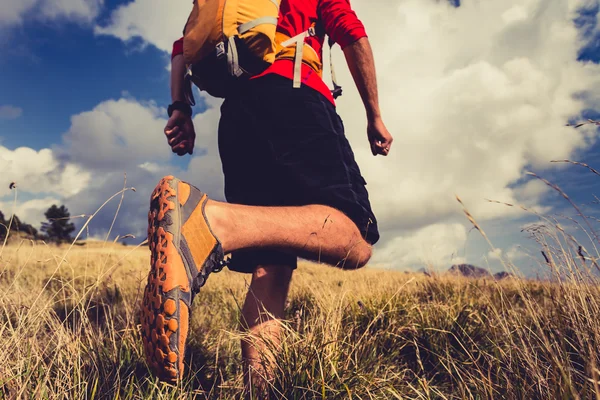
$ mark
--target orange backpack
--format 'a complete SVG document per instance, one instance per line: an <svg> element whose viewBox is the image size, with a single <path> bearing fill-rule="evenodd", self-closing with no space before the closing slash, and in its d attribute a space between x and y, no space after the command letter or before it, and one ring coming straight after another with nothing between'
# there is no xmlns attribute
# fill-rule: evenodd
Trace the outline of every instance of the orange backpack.
<svg viewBox="0 0 600 400"><path fill-rule="evenodd" d="M195 0L184 30L184 44L183 55L187 67L186 78L191 80L198 88L216 97L224 98L232 84L239 79L246 79L262 72L277 59L293 59L295 64L293 86L298 89L301 85L300 76L302 63L307 64L321 76L322 66L319 56L313 48L305 43L306 37L316 35L316 30L314 25L304 32L291 38L276 31L281 0ZM341 88L337 85L332 67L332 78L334 85L334 97L341 95ZM191 91L187 96L191 104L195 104Z"/></svg>

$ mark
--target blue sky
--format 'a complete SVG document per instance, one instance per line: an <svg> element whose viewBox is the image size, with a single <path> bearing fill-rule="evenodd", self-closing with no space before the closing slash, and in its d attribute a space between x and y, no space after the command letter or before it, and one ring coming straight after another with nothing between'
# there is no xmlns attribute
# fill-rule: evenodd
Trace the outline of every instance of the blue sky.
<svg viewBox="0 0 600 400"><path fill-rule="evenodd" d="M364 112L339 48L332 53L345 91L337 106L369 187L375 211L381 220L384 238L376 251L376 262L396 268L417 268L427 264L444 269L451 262L489 263L491 270L502 268L479 236L472 232L453 196L459 195L501 250L530 269L531 262L518 252L519 246L530 246L521 229L534 219L486 202L486 198L521 204L552 214L574 214L563 198L540 182L531 183L526 171L533 171L562 187L588 214L598 216L593 194L599 194L600 178L577 166L551 164L550 160L569 158L600 168L597 129L589 126L576 130L563 126L569 121L598 117L600 41L597 1L569 0L508 0L498 5L464 1L385 0L376 10L365 0L353 0L353 6L365 24L375 52L384 118L396 138L395 151L388 159L370 157L364 133ZM12 195L7 184L15 179L19 185L17 214L36 226L49 202L65 203L73 214L89 214L123 186L123 174L138 192L128 192L112 237L130 232L143 237L148 194L161 175L175 173L197 184L215 198L222 198L222 179L216 144L219 100L195 95L200 105L195 108L199 150L193 158L172 156L162 136L169 96L169 44L178 37L191 5L187 0L169 5L159 0L108 1L96 0L36 0L29 3L7 4L0 21L0 165L5 171L0 182L0 209L10 215ZM105 235L117 205L114 201L94 222L91 234L99 238ZM35 20L28 19L28 7L39 7Z"/></svg>
<svg viewBox="0 0 600 400"><path fill-rule="evenodd" d="M152 46L143 47L127 44L116 38L95 35L89 27L74 23L50 24L39 26L35 22L26 23L12 34L14 42L5 44L6 49L0 56L0 66L3 72L0 78L0 104L11 104L24 110L22 118L1 121L3 145L12 148L26 145L36 148L47 147L60 140L60 135L70 127L70 116L92 108L105 99L118 98L125 92L140 100L154 100L160 107L169 104L169 75L165 68L168 58L164 53Z"/></svg>

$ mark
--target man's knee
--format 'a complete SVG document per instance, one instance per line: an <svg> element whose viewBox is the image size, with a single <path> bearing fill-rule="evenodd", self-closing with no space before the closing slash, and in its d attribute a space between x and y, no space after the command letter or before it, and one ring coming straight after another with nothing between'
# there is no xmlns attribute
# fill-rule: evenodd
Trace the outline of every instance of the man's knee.
<svg viewBox="0 0 600 400"><path fill-rule="evenodd" d="M288 285L293 273L293 267L284 265L272 266L258 266L255 270L252 277L253 284L255 282L261 286L270 287L279 287Z"/></svg>
<svg viewBox="0 0 600 400"><path fill-rule="evenodd" d="M372 246L362 239L359 243L352 247L347 256L340 264L340 268L347 270L352 270L359 269L365 266L371 258L372 254Z"/></svg>

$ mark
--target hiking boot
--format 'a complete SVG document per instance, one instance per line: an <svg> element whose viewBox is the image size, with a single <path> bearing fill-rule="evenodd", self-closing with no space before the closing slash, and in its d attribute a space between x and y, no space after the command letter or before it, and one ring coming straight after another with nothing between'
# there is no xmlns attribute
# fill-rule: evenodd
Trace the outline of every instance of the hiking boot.
<svg viewBox="0 0 600 400"><path fill-rule="evenodd" d="M194 297L205 283L210 273L220 271L224 265L224 256L221 244L210 229L204 210L208 197L197 188L172 176L167 176L162 179L152 193L148 218L148 241L151 252L151 267L142 303L141 318L143 344L147 362L152 372L164 381L175 382L182 377L184 369L184 352L188 331L191 308Z"/></svg>

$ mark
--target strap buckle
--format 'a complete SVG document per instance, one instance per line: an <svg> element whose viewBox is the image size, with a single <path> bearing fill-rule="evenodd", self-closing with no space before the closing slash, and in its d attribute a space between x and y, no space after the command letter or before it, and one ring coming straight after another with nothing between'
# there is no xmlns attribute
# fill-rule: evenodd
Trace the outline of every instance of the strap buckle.
<svg viewBox="0 0 600 400"><path fill-rule="evenodd" d="M225 48L225 43L223 42L219 42L221 43L218 43L215 49L217 59L219 59L223 57L226 53Z"/></svg>
<svg viewBox="0 0 600 400"><path fill-rule="evenodd" d="M217 266L214 267L212 271L212 273L217 273L222 271L224 267L229 266L229 265L231 262L231 257L227 258L223 258L225 259L219 261Z"/></svg>
<svg viewBox="0 0 600 400"><path fill-rule="evenodd" d="M343 91L341 86L338 85L334 85L334 89L331 90L332 95L334 99L336 99L341 96Z"/></svg>

